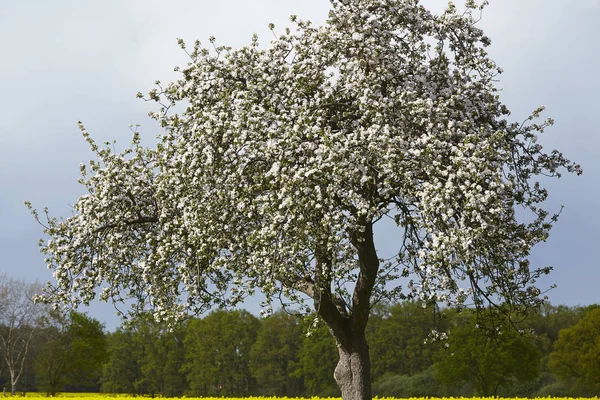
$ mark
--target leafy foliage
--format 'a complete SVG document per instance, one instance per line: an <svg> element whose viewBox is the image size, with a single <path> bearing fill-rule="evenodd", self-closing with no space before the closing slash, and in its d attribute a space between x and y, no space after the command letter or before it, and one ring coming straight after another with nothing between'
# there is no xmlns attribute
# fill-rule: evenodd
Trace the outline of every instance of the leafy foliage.
<svg viewBox="0 0 600 400"><path fill-rule="evenodd" d="M592 390L595 394L600 386L600 335L600 308L595 308L590 311L576 324L560 331L558 339L554 344L554 351L550 354L549 366L550 370L567 383L571 380L575 380L581 385L583 390Z"/></svg>
<svg viewBox="0 0 600 400"><path fill-rule="evenodd" d="M298 353L298 363L293 375L303 379L307 395L328 397L335 396L339 396L339 390L336 386L332 372L335 367L338 350L335 341L331 336L327 328L324 324L319 324L315 327L310 327L308 324L309 319L304 319L304 331L310 333L304 336Z"/></svg>
<svg viewBox="0 0 600 400"><path fill-rule="evenodd" d="M102 374L102 367L108 356L106 340L103 327L100 322L83 314L73 311L66 315L51 313L51 325L45 328L43 334L45 338L41 348L37 350L36 361L36 369L38 373L38 387L53 396L58 392L64 390L66 386L74 386L80 388L96 388Z"/></svg>
<svg viewBox="0 0 600 400"><path fill-rule="evenodd" d="M408 398L425 397L429 398L434 397L445 397L441 395L441 383L436 377L432 367L428 369L412 376L389 373L385 374L378 379L374 385L374 392L379 397Z"/></svg>
<svg viewBox="0 0 600 400"><path fill-rule="evenodd" d="M142 377L140 362L142 357L142 351L138 343L135 339L135 334L134 330L121 328L108 335L109 352L110 354L108 362L103 366L103 376L102 391L106 393L126 393L134 395L144 393L139 391L141 388L136 384Z"/></svg>
<svg viewBox="0 0 600 400"><path fill-rule="evenodd" d="M256 380L259 393L266 395L299 397L304 392L301 379L292 374L297 365L299 349L302 344L303 331L298 319L282 311L280 311L263 321L251 349L249 362L251 374Z"/></svg>
<svg viewBox="0 0 600 400"><path fill-rule="evenodd" d="M379 306L374 310L367 333L372 364L372 375L382 377L385 373L411 376L428 369L433 364L433 354L439 349L439 342L424 343L434 330L442 332L447 329L447 317L438 309L434 307L425 308L417 302L405 302L392 305L387 304Z"/></svg>
<svg viewBox="0 0 600 400"><path fill-rule="evenodd" d="M485 328L478 326L474 317L466 325L451 329L446 348L439 352L436 367L440 381L449 385L455 385L465 382L471 382L480 396L495 396L501 387L505 387L513 383L512 378L522 382L531 381L538 377L540 355L535 345L531 339L519 333L510 325L498 325L494 332L487 332Z"/></svg>
<svg viewBox="0 0 600 400"><path fill-rule="evenodd" d="M451 344L457 330L467 328L471 322L465 312L443 308L435 311L407 302L402 304L379 305L371 317L368 334L373 354L373 393L378 396L406 397L415 396L443 397L474 396L477 389L470 378L465 382L443 380L438 369L432 367L432 354L440 350L445 353L433 358L439 360L448 354L445 343ZM102 388L103 392L142 395L183 396L203 387L205 382L217 381L222 375L218 369L207 370L204 374L191 374L187 369L197 350L197 340L185 340L194 324L181 324L173 332L164 324L159 324L146 318L132 321L115 332L102 334L107 344L108 357L102 369ZM287 397L340 396L332 375L338 349L326 326L310 327L314 319L303 319L279 311L271 319L259 320L229 316L240 325L259 326L255 340L251 342L249 356L237 359L244 366L236 366L240 370L248 371L254 380L254 393L277 391ZM68 329L73 323L68 314L55 315L45 317L46 323L35 330L19 385L19 391L51 391L51 377L61 391L96 390L100 363L94 353L100 347L100 340L85 340L86 346L72 346L73 342L79 342L95 329ZM519 327L538 340L529 344L544 355L538 365L530 371L542 371L535 380L523 379L519 363L497 363L505 366L508 377L498 390L496 395L537 397L558 396L592 396L600 394L597 384L580 382L572 375L561 375L561 381L547 367L548 355L555 344L553 332L573 326L595 307L546 306L520 323ZM502 336L490 335L496 352L503 355L500 361L510 356L520 361L523 348L497 343ZM456 360L455 368L461 370L474 366L474 357L483 362L482 352L470 347L479 341L461 343L471 356ZM402 372L403 365L394 362L383 353L387 342L389 352L409 361L417 372ZM431 341L427 330L433 325L441 332L450 326L450 341ZM202 336L208 344L218 342L224 335L217 329L203 329ZM579 330L570 338L580 344L589 339L586 332ZM0 384L10 383L6 366L0 369ZM86 327L100 327L94 320L91 325L77 324ZM230 332L226 337L230 342L235 335ZM68 373L69 367L78 370L75 374ZM556 362L558 350L551 358ZM246 327L235 330L244 333Z"/></svg>
<svg viewBox="0 0 600 400"><path fill-rule="evenodd" d="M166 325L157 323L146 318L140 318L119 329L108 336L110 358L104 367L102 390L108 393L126 393L138 395L145 394L167 396L182 396L187 386L185 375L180 371L183 367L185 350L183 344L185 332L185 326L179 326L175 329L168 329Z"/></svg>
<svg viewBox="0 0 600 400"><path fill-rule="evenodd" d="M246 396L254 393L256 385L249 368L250 350L256 339L260 324L256 317L245 311L234 311L228 312L220 310L212 313L203 319L195 319L190 321L185 335L186 357L186 363L183 368L190 383L191 394L205 396Z"/></svg>

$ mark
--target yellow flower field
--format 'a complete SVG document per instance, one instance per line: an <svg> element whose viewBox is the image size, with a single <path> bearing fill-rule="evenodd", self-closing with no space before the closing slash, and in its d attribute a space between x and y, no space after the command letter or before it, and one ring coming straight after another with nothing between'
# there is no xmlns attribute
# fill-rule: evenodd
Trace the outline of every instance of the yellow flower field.
<svg viewBox="0 0 600 400"><path fill-rule="evenodd" d="M138 400L143 396L134 396L122 394L109 394L87 393L63 393L56 396L62 398L67 398L70 400L98 400L103 399L118 398L121 400ZM234 398L212 397L192 398L194 397L182 397L182 399L197 400L290 400L296 398L280 397L256 397ZM417 398L402 399L405 400L488 400L501 400L503 399L498 397L486 398L482 397L442 398ZM46 397L46 393L27 393L25 397ZM326 399L331 400L341 400L341 398L329 398L313 397L304 399L309 400L322 400ZM552 400L570 400L574 398L567 398L553 397ZM532 400L529 398L510 398L510 400ZM393 398L375 398L379 400L397 400ZM598 397L590 398L591 399L598 399ZM583 400L585 398L577 398ZM151 396L144 396L149 398Z"/></svg>

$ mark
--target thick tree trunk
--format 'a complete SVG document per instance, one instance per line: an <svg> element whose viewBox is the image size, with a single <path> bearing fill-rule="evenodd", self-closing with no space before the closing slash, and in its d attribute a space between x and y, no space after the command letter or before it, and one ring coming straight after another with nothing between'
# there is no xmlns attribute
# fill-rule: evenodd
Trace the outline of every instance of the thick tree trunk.
<svg viewBox="0 0 600 400"><path fill-rule="evenodd" d="M359 272L350 303L332 294L330 273L322 274L321 271L332 271L331 258L323 249L327 246L318 247L316 253L316 260L315 289L306 293L313 297L318 314L327 325L338 346L339 360L333 375L341 391L343 400L371 400L370 363L368 347L365 335L365 330L368 322L370 309L370 300L379 267L379 261L375 247L373 237L372 222L364 223L364 229L358 230L351 235L351 241L357 249Z"/></svg>
<svg viewBox="0 0 600 400"><path fill-rule="evenodd" d="M339 356L339 360L334 372L334 376L342 395L343 400L371 400L372 397L370 375L370 362L367 342L363 334L358 337L353 338L351 348L346 348L343 346L338 346Z"/></svg>

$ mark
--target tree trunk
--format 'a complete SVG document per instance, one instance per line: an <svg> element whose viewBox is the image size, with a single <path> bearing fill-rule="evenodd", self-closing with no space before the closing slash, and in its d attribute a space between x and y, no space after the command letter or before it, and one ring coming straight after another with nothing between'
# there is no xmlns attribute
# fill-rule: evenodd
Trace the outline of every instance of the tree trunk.
<svg viewBox="0 0 600 400"><path fill-rule="evenodd" d="M339 356L339 360L334 372L334 378L340 389L343 400L371 400L372 396L370 374L370 362L367 342L364 333L353 338L351 348L346 348L343 346L338 346Z"/></svg>
<svg viewBox="0 0 600 400"><path fill-rule="evenodd" d="M358 230L351 235L351 241L357 249L359 272L350 304L332 293L329 274L322 275L319 271L332 271L331 258L324 250L327 246L319 246L316 251L316 272L315 276L316 290L312 295L318 315L322 318L327 325L338 346L339 360L334 372L334 378L340 389L343 400L371 400L372 396L370 376L370 363L368 347L365 332L369 317L371 293L376 281L379 264L373 238L372 222L364 223L364 229Z"/></svg>
<svg viewBox="0 0 600 400"><path fill-rule="evenodd" d="M17 380L18 382L19 376L15 376L14 372L11 370L10 376L11 386L11 395L14 396L15 396L16 392Z"/></svg>

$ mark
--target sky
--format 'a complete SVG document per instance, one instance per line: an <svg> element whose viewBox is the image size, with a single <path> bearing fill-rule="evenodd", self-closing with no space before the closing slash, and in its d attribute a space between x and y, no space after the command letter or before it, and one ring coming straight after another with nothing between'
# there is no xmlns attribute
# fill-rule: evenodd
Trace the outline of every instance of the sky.
<svg viewBox="0 0 600 400"><path fill-rule="evenodd" d="M51 214L69 216L70 207L85 190L77 182L80 164L94 158L76 125L80 119L97 142L117 140L117 149L125 149L131 138L130 125L139 124L144 144L153 145L160 129L146 114L156 106L134 97L138 91L148 93L157 79L165 83L177 78L174 67L186 65L186 56L177 45L177 37L191 44L196 38L207 44L209 36L214 35L220 44L238 47L249 43L254 32L265 46L272 37L267 27L271 21L282 33L293 13L316 24L323 24L330 6L327 0L176 0L172 1L140 0L27 0L0 0L0 78L3 86L0 101L0 273L27 280L43 282L52 279L37 245L43 231L23 204L27 199L37 208L49 207ZM598 256L600 220L600 137L596 123L600 112L600 23L600 0L491 0L479 25L493 41L488 53L505 71L498 85L502 90L502 99L512 112L511 118L520 122L539 106L544 105L556 124L539 139L548 150L556 148L583 167L583 176L564 176L547 184L550 194L547 207L552 211L564 210L548 241L535 248L531 259L533 266L553 265L554 271L540 282L540 286L558 285L548 294L553 304L580 305L600 303ZM120 323L112 307L95 303L88 311L112 330ZM382 252L393 251L393 242L382 227L376 243ZM422 4L437 12L444 8L446 1L426 0ZM258 301L252 300L245 306L252 312L259 311Z"/></svg>

